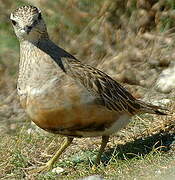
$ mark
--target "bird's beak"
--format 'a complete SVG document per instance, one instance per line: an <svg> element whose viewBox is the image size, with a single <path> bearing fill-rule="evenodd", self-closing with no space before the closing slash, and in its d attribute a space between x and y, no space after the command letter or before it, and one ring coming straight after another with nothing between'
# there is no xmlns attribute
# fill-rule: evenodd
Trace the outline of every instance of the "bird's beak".
<svg viewBox="0 0 175 180"><path fill-rule="evenodd" d="M25 26L21 31L22 33L26 33L29 34L32 29L32 26Z"/></svg>

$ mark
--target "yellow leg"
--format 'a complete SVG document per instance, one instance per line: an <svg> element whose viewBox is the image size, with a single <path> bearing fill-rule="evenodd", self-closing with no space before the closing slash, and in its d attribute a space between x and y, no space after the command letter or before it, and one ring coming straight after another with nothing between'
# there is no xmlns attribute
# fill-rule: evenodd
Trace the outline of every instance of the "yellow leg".
<svg viewBox="0 0 175 180"><path fill-rule="evenodd" d="M72 143L73 139L73 138L66 137L66 139L64 143L56 153L45 165L40 167L36 169L31 170L29 173L37 173L46 171L50 170L55 162L58 158L68 146Z"/></svg>
<svg viewBox="0 0 175 180"><path fill-rule="evenodd" d="M100 162L102 154L103 153L106 146L109 140L109 136L102 136L102 140L100 149L95 161L95 165L98 165Z"/></svg>

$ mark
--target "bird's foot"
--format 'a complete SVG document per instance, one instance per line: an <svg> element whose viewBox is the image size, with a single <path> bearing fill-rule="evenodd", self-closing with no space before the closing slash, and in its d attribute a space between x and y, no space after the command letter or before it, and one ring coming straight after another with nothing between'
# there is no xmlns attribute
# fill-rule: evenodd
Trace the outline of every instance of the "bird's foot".
<svg viewBox="0 0 175 180"><path fill-rule="evenodd" d="M96 171L99 170L99 167L100 169L103 164L101 162L97 164L96 163L91 166L92 171Z"/></svg>
<svg viewBox="0 0 175 180"><path fill-rule="evenodd" d="M96 171L97 169L97 164L96 166L95 164L91 167L92 171Z"/></svg>
<svg viewBox="0 0 175 180"><path fill-rule="evenodd" d="M28 171L29 174L33 174L46 172L52 169L52 164L49 162L48 161L45 165L38 167L35 168Z"/></svg>

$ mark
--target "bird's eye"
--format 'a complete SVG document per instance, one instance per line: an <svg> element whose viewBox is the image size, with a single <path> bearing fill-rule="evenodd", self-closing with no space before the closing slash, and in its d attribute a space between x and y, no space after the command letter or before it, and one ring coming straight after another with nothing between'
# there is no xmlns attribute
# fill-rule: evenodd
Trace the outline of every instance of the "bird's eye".
<svg viewBox="0 0 175 180"><path fill-rule="evenodd" d="M41 20L42 18L41 13L39 13L38 18L38 20Z"/></svg>
<svg viewBox="0 0 175 180"><path fill-rule="evenodd" d="M11 21L14 26L18 23L16 21L12 20Z"/></svg>
<svg viewBox="0 0 175 180"><path fill-rule="evenodd" d="M34 26L38 24L38 21L36 19L33 23L33 27Z"/></svg>

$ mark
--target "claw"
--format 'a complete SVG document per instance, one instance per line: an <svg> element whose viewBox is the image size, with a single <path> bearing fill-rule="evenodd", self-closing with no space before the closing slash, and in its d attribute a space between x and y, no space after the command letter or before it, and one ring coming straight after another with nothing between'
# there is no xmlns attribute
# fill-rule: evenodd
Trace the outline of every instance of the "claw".
<svg viewBox="0 0 175 180"><path fill-rule="evenodd" d="M64 143L52 158L43 166L33 169L28 171L29 174L40 173L48 171L52 169L53 165L58 158L62 153L71 143L73 139L74 138L69 138L67 137L66 141ZM59 169L56 173L64 171L63 170L63 169L58 167L58 168L55 169Z"/></svg>
<svg viewBox="0 0 175 180"><path fill-rule="evenodd" d="M41 166L34 169L29 170L28 173L31 174L41 173L46 172L52 169L52 164L48 163L47 163L43 166Z"/></svg>
<svg viewBox="0 0 175 180"><path fill-rule="evenodd" d="M63 172L65 170L63 168L59 167L57 167L53 169L51 168L53 167L49 164L45 164L44 166L41 166L35 169L29 170L28 173L31 174L42 173L46 172L52 169L52 170L53 173L59 174Z"/></svg>

